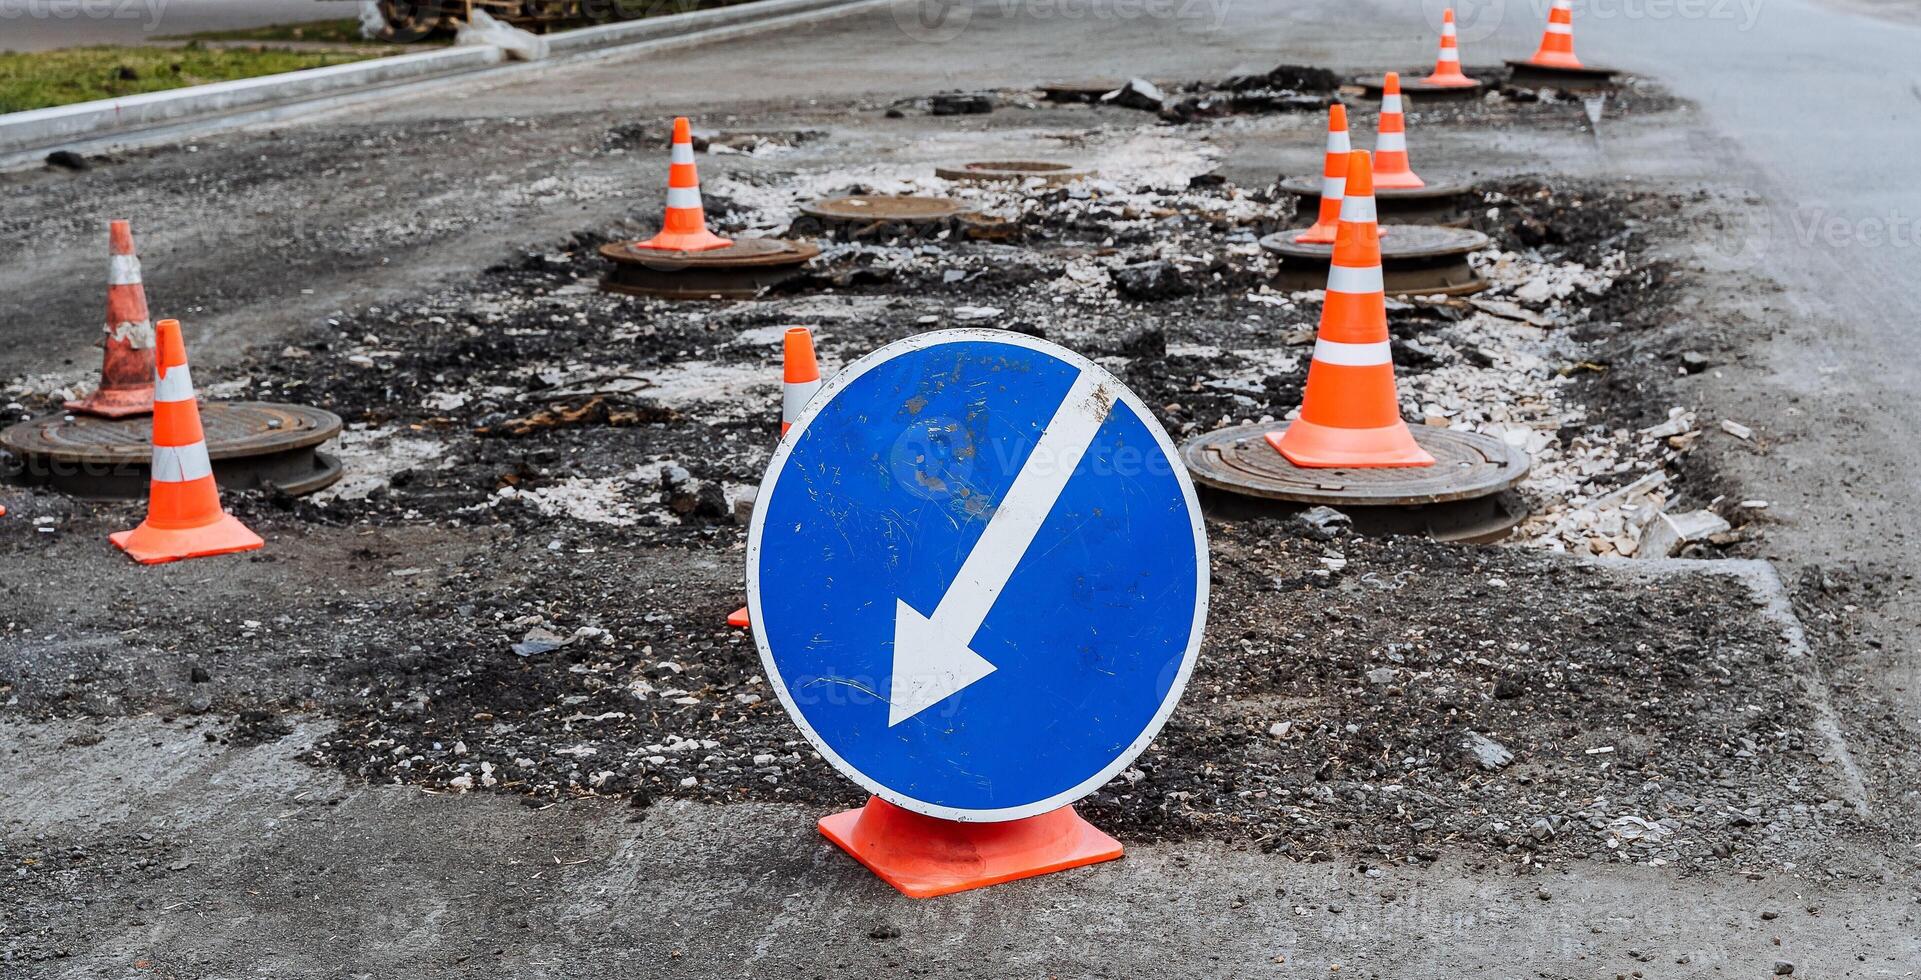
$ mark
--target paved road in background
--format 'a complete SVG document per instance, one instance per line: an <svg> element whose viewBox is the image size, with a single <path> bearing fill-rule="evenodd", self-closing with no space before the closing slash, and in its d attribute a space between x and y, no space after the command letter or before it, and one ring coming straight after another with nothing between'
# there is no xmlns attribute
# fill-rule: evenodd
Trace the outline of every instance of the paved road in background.
<svg viewBox="0 0 1921 980"><path fill-rule="evenodd" d="M1710 410L1754 424L1769 446L1767 454L1734 455L1726 461L1747 492L1772 500L1781 525L1770 530L1771 553L1793 567L1860 562L1877 578L1915 573L1915 507L1921 503L1921 399L1921 359L1912 355L1921 334L1921 190L1909 163L1921 156L1921 38L1913 3L1876 3L1881 19L1799 0L1696 3L1706 16L1650 18L1588 16L1577 24L1577 45L1589 58L1652 76L1699 105L1703 120L1691 169L1727 194L1725 245L1704 256L1728 281L1727 303L1754 316L1754 332L1733 352L1750 355L1702 378L1699 395ZM1887 645L1876 661L1859 664L1861 683L1903 705L1910 724L1921 711L1921 649L1913 640L1921 615L1911 600L1897 600L1878 612ZM1776 297L1739 292L1747 274L1775 279L1788 288ZM1497 35L1508 49L1534 30L1509 14ZM1674 161L1638 159L1622 166L1657 177L1674 171ZM1608 9L1662 8L1609 0Z"/></svg>
<svg viewBox="0 0 1921 980"><path fill-rule="evenodd" d="M135 45L162 36L356 16L358 4L336 0L0 0L0 51L26 51L90 45Z"/></svg>

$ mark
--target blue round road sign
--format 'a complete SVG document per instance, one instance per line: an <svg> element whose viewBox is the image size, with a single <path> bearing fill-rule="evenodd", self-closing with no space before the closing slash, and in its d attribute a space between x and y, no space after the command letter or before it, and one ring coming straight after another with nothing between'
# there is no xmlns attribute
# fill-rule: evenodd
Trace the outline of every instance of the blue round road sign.
<svg viewBox="0 0 1921 980"><path fill-rule="evenodd" d="M803 732L829 762L880 798L926 815L962 821L1006 821L1043 813L1075 801L1119 773L1161 728L1184 688L1201 642L1208 592L1207 547L1200 509L1175 447L1138 397L1094 363L1057 345L998 330L948 330L896 342L852 364L822 387L780 445L763 482L749 540L747 582L754 636L771 684Z"/></svg>

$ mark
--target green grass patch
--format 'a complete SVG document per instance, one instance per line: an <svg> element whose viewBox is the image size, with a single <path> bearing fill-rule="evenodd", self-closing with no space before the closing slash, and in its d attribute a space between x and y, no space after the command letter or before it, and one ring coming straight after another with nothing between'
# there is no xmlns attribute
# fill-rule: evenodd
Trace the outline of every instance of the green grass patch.
<svg viewBox="0 0 1921 980"><path fill-rule="evenodd" d="M209 49L191 46L180 48L140 47L86 47L22 53L0 52L0 114L215 82L253 77L362 60L375 55L349 52L321 52L268 50Z"/></svg>
<svg viewBox="0 0 1921 980"><path fill-rule="evenodd" d="M355 44L380 43L361 36L359 21L355 18L337 19L238 29L207 31L160 38L164 40L268 42L309 42Z"/></svg>

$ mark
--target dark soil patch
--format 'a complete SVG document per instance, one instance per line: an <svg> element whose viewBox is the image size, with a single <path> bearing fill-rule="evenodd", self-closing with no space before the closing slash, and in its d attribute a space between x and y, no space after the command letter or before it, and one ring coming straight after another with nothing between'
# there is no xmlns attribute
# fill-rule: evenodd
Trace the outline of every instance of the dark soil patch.
<svg viewBox="0 0 1921 980"><path fill-rule="evenodd" d="M1391 860L1430 857L1439 845L1460 844L1558 858L1705 858L1779 846L1785 820L1805 842L1845 826L1848 817L1822 794L1804 710L1773 635L1735 585L1698 579L1642 581L1544 555L1505 549L1464 550L1411 539L1317 541L1279 522L1214 523L1215 607L1200 667L1175 718L1134 770L1087 799L1083 812L1130 841L1203 837L1249 842L1313 859L1359 847ZM423 571L414 590L364 589L284 603L275 635L326 637L325 649L306 657L321 681L305 699L264 699L239 709L242 729L258 729L283 712L317 710L341 721L313 758L372 780L523 794L533 804L580 796L801 801L825 810L858 802L858 790L814 756L770 694L751 643L719 622L735 603L732 566L702 573L671 549L647 548L613 532L551 550L524 543ZM192 647L218 642L218 626L149 629L148 643ZM1459 746L1471 730L1511 750L1512 765L1488 770ZM631 585L636 568L689 568L674 584ZM399 556L378 547L363 560L380 568Z"/></svg>

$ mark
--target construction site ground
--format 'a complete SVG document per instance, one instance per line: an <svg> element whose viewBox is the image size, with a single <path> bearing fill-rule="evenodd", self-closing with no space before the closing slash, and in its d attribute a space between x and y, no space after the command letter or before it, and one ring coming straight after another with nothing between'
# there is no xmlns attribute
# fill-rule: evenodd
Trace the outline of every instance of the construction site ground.
<svg viewBox="0 0 1921 980"><path fill-rule="evenodd" d="M1528 520L1498 546L1366 537L1304 519L1210 520L1214 599L1199 667L1171 723L1132 768L1080 806L1128 848L1123 861L923 903L903 899L817 835L813 821L863 798L802 740L768 686L750 638L721 624L741 602L746 513L777 434L781 328L811 326L829 370L894 339L949 325L1033 332L1089 354L1140 393L1176 440L1297 406L1320 298L1274 290L1259 236L1297 224L1274 180L1319 171L1323 115L1286 100L1225 95L1313 86L1292 64L1351 72L1424 60L1432 31L1393 4L1256 4L1166 18L1072 19L982 3L945 44L895 9L656 57L565 66L452 97L405 99L0 178L0 403L9 421L50 411L94 372L107 218L132 216L155 314L183 319L203 397L300 402L340 413L346 480L310 499L229 493L228 507L269 541L260 553L145 569L105 544L142 511L0 485L0 976L1147 976L1591 977L1912 976L1921 962L1916 669L1905 526L1915 442L1896 443L1914 365L1885 363L1880 333L1915 313L1878 290L1876 265L1792 232L1805 164L1746 110L1707 111L1720 61L1674 56L1716 25L1603 22L1582 41L1636 72L1593 124L1582 99L1511 93L1457 107L1416 105L1409 127L1418 171L1473 181L1488 289L1475 303L1395 302L1391 316L1404 402L1415 419L1490 433L1532 453ZM964 193L994 219L982 234L835 244L805 277L752 302L691 305L602 294L597 245L650 232L662 207L667 117L694 117L709 218L729 234L780 234L804 200L841 192ZM1738 35L1749 48L1898 44L1908 27L1850 17L1816 31L1795 20L1823 9L1783 2ZM932 177L941 162L1032 158L1082 162L1100 176L1065 189L961 188ZM1129 75L1157 80L1187 107L1179 114L1042 101L1040 82ZM1733 528L1672 560L1635 554L1634 507L1718 511ZM1518 15L1466 46L1470 73L1526 46L1536 19ZM991 114L933 115L932 95L990 94Z"/></svg>

